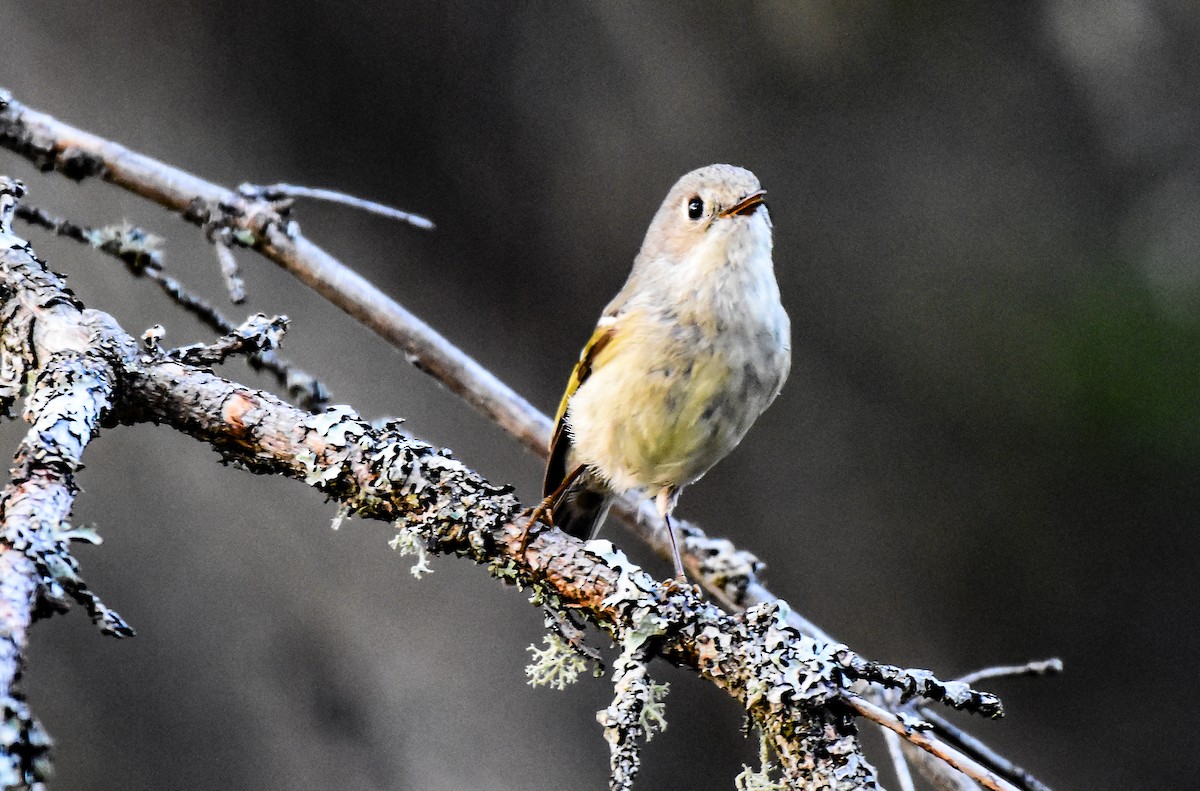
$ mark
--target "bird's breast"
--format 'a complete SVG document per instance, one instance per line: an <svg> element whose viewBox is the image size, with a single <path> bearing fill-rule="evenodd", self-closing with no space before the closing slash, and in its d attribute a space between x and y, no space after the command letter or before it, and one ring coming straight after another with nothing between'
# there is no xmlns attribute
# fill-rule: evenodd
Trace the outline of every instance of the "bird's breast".
<svg viewBox="0 0 1200 791"><path fill-rule="evenodd" d="M569 404L568 417L576 460L602 471L616 490L684 485L696 480L737 445L750 427L776 396L789 370L789 325L768 260L765 274L732 267L709 273L696 287L676 289L668 298L640 300L620 319L610 358L581 385Z"/></svg>

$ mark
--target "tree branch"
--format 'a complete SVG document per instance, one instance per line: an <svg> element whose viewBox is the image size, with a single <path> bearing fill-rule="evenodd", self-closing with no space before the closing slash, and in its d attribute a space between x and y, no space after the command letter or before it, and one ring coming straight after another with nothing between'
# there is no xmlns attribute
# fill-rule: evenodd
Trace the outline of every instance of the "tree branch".
<svg viewBox="0 0 1200 791"><path fill-rule="evenodd" d="M121 261L133 276L147 278L155 282L166 296L215 332L222 335L234 332L234 325L216 308L164 272L161 239L136 227L125 224L102 228L90 228L52 215L44 210L21 203L16 206L16 218L64 237L89 245ZM247 360L252 370L266 370L300 404L312 412L327 406L329 396L326 386L310 374L269 350L248 355Z"/></svg>
<svg viewBox="0 0 1200 791"><path fill-rule="evenodd" d="M247 197L28 108L0 87L0 145L21 155L43 170L56 170L75 180L98 176L180 214L185 220L201 226L218 225L233 229L232 239L253 247L405 353L409 361L435 378L537 453L542 453L550 433L549 421L497 378L408 311L299 233L298 226L271 201Z"/></svg>
<svg viewBox="0 0 1200 791"><path fill-rule="evenodd" d="M873 788L873 774L857 746L847 712L839 713L837 695L842 677L835 652L797 634L784 624L782 603L737 618L724 614L689 591L663 588L606 542L582 543L555 530L541 534L522 552L520 506L506 487L495 487L444 453L402 434L396 425L375 430L344 406L313 416L265 392L252 390L159 353L135 354L135 342L103 314L86 314L22 241L6 233L2 265L11 320L23 320L33 325L24 359L35 365L39 351L98 358L107 376L97 393L85 377L85 392L59 409L41 403L31 437L53 430L66 450L48 464L50 471L72 473L86 444L110 409L118 421L164 423L210 443L225 456L259 473L276 473L303 480L363 516L405 523L405 529L418 532L430 552L469 556L503 579L540 588L556 607L584 614L630 648L692 667L741 700L773 743L788 777L797 785L824 777L831 788ZM69 479L52 475L46 485L26 487L19 475L6 502L6 553L26 552L33 562L14 569L26 599L11 601L9 633L23 635L34 606L32 591L53 591L54 580L39 571L46 535L57 543L75 491ZM54 505L24 494L28 488L60 495ZM0 181L0 191L19 196L19 185ZM14 532L36 517L36 530ZM24 644L14 644L9 653L19 660ZM43 372L58 369L42 356Z"/></svg>
<svg viewBox="0 0 1200 791"><path fill-rule="evenodd" d="M290 203L267 199L263 188L227 189L23 106L0 87L0 144L27 158L42 170L56 170L75 180L95 175L181 214L184 219L209 229L224 229L229 240L251 246L402 351L408 361L466 401L540 457L545 458L552 426L550 419L478 363L370 283L301 235L298 224L289 217ZM776 599L756 579L762 565L752 554L738 550L725 539L709 539L700 528L678 519L687 570L724 604L735 610ZM660 515L631 496L619 501L613 511L662 556L669 557L670 547ZM820 630L792 612L793 625L817 639L828 639Z"/></svg>
<svg viewBox="0 0 1200 791"><path fill-rule="evenodd" d="M7 212L0 212L5 336L24 340L16 375L6 382L10 396L33 368L42 371L28 405L34 426L28 442L42 455L18 454L18 473L4 496L5 536L3 555L23 554L28 562L9 566L16 598L6 603L6 632L19 638L6 648L11 661L0 681L0 695L14 696L27 627L36 607L34 593L53 598L59 586L90 595L65 551L65 525L75 493L72 478L87 442L106 421L163 423L209 443L223 455L258 473L275 473L302 480L362 516L396 522L418 535L428 551L469 557L510 582L534 586L553 608L584 614L626 647L615 711L635 712L640 723L645 691L643 664L653 653L695 670L740 700L777 753L785 777L794 787L875 788L874 772L862 756L843 697L852 678L870 675L907 691L919 677L925 692L939 687L923 674L871 665L841 646L817 643L786 625L787 605L776 601L731 617L689 590L658 584L606 541L582 543L557 531L542 531L522 553L520 507L508 488L494 486L446 454L401 433L397 423L377 430L342 406L314 416L264 392L247 388L158 352L138 353L134 341L104 314L84 310L9 228ZM619 718L612 726L626 757L622 788L631 782L638 762L627 748L637 731ZM236 341L278 334L278 323L252 322ZM93 616L117 634L123 624L93 598ZM945 696L947 704L972 706L989 696ZM5 756L24 770L31 742ZM21 185L0 179L0 196L20 197ZM214 353L223 354L234 346L218 343ZM28 717L25 732L36 730Z"/></svg>
<svg viewBox="0 0 1200 791"><path fill-rule="evenodd" d="M98 175L183 214L184 218L210 228L215 225L235 228L234 239L254 247L404 351L410 361L432 375L539 454L543 454L550 421L467 356L356 274L301 236L295 223L287 218L287 208L242 196L21 106L9 97L0 96L0 144L29 158L44 169L56 169L75 179ZM697 530L689 535L687 564L719 601L735 608L771 602L775 598L756 579L760 564L748 553L736 552L728 542L708 540ZM643 509L644 526L632 517L638 510L627 500L620 509L628 522L663 553L666 545L656 516ZM789 611L789 624L820 640L828 641L827 635L810 623ZM859 705L855 696L845 699L862 715L876 720L878 706Z"/></svg>
<svg viewBox="0 0 1200 791"><path fill-rule="evenodd" d="M65 608L71 599L81 603L105 633L120 637L134 632L86 587L66 546L73 540L95 540L86 530L72 530L67 521L78 490L74 480L85 446L94 437L109 408L115 380L107 352L91 343L90 321L62 285L42 269L23 240L11 233L12 214L23 189L20 184L0 177L0 248L3 252L4 283L0 320L4 327L0 381L0 408L7 413L31 375L35 376L24 417L33 425L18 448L9 482L0 495L0 661L0 703L6 736L0 743L0 782L4 787L33 786L47 776L49 740L29 711L20 686L29 627L34 617Z"/></svg>

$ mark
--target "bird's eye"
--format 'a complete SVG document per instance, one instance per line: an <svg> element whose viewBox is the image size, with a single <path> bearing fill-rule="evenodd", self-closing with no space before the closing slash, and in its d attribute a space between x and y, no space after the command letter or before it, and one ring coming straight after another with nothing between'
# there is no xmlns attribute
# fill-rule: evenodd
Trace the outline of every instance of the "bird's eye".
<svg viewBox="0 0 1200 791"><path fill-rule="evenodd" d="M688 217L693 220L697 220L702 217L704 210L704 202L697 196L691 198L688 204Z"/></svg>

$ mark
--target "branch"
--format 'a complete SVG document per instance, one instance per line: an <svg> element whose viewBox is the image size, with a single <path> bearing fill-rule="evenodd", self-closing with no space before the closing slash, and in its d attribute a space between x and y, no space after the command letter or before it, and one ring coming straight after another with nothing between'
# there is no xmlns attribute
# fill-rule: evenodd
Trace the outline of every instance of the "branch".
<svg viewBox="0 0 1200 791"><path fill-rule="evenodd" d="M209 365L223 363L231 356L241 354L259 354L276 350L288 326L288 319L284 317L269 318L260 313L247 319L242 325L228 333L213 344L196 344L171 350L166 355L172 359L192 365Z"/></svg>
<svg viewBox="0 0 1200 791"><path fill-rule="evenodd" d="M376 202L362 199L337 191L329 189L307 187L282 183L264 186L244 184L239 187L238 192L248 198L277 202L282 199L301 198L330 202L348 206L387 218L407 223L424 230L434 230L434 222L425 217Z"/></svg>
<svg viewBox="0 0 1200 791"><path fill-rule="evenodd" d="M97 175L181 213L185 219L209 227L215 224L235 229L234 238L249 244L402 350L413 364L431 375L514 436L529 449L543 455L550 428L549 420L496 378L357 274L302 237L296 224L285 216L289 208L235 193L29 109L0 93L0 143L30 159L45 170L56 169L74 179ZM737 551L727 541L706 539L696 527L683 525L689 536L685 563L692 574L698 576L716 600L733 609L774 601L774 597L755 577L761 565L751 554ZM665 532L656 514L627 498L614 510L662 554L666 552ZM820 641L832 642L824 632L792 611L788 613L789 624ZM862 715L875 720L879 713L849 697L848 702ZM944 772L940 764L929 764L922 771ZM945 751L956 752L948 745L940 745Z"/></svg>
<svg viewBox="0 0 1200 791"><path fill-rule="evenodd" d="M163 272L161 239L139 228L125 224L101 228L90 228L53 215L41 209L23 203L16 206L16 218L59 235L91 246L121 261L134 277L145 277L156 283L165 295L216 333L226 335L234 332L234 325L215 307L190 291L179 281ZM329 398L327 387L312 375L279 357L272 350L247 355L247 361L254 371L267 371L301 405L310 411L317 411L327 405Z"/></svg>
<svg viewBox="0 0 1200 791"><path fill-rule="evenodd" d="M689 590L658 584L605 540L583 543L558 531L543 531L522 551L523 516L510 488L494 486L447 454L401 433L398 423L376 430L344 406L314 416L267 393L239 385L160 352L138 353L134 341L107 315L83 309L4 224L2 251L4 338L16 338L26 369L6 382L8 395L25 380L25 370L59 371L61 360L93 361L94 374L77 368L64 384L47 384L48 398L36 388L29 404L35 423L30 442L57 455L30 464L48 480L18 475L5 498L5 555L24 554L30 562L12 568L19 594L0 615L13 617L6 631L23 638L34 609L33 591L52 596L62 576L44 559L58 558L74 491L71 479L87 441L109 421L163 423L209 443L225 457L261 474L280 474L304 481L360 516L396 522L419 537L429 552L469 557L506 581L534 587L552 608L584 615L624 645L618 690L609 724L622 757L621 788L628 787L638 764L629 748L656 694L645 676L645 659L655 654L698 672L741 702L776 752L785 778L794 787L875 788L874 772L862 756L845 701L852 677L872 674L906 689L923 671L880 670L841 646L818 643L787 625L787 604L776 601L731 617ZM270 338L280 328L266 320L250 323L239 338ZM0 693L13 695L24 643L10 645L14 669ZM0 179L0 197L20 197L20 186ZM86 592L72 565L67 579ZM58 496L52 504L35 494L44 491ZM231 348L218 343L215 354Z"/></svg>
<svg viewBox="0 0 1200 791"><path fill-rule="evenodd" d="M96 175L181 214L184 219L209 229L222 228L229 238L254 248L405 353L407 361L427 373L544 459L552 422L499 379L373 285L302 236L295 221L287 216L288 205L268 199L270 188L245 187L243 192L230 190L25 107L0 88L0 144L27 158L42 170L57 170L76 180ZM775 599L755 578L762 565L752 554L737 551L729 541L707 538L699 528L681 520L677 526L684 539L685 566L718 600L736 610ZM665 526L656 512L629 496L619 501L613 511L664 557L670 557ZM814 637L826 638L821 632L793 613L793 625Z"/></svg>
<svg viewBox="0 0 1200 791"><path fill-rule="evenodd" d="M241 305L246 300L245 285L236 258L230 246L226 241L218 239L213 242L223 280L231 302Z"/></svg>
<svg viewBox="0 0 1200 791"><path fill-rule="evenodd" d="M965 675L959 678L958 682L969 685L985 680L1030 676L1036 677L1061 673L1064 669L1061 659L1053 658L1048 660L1032 661L1021 665L1009 666L999 666L984 668Z"/></svg>
<svg viewBox="0 0 1200 791"><path fill-rule="evenodd" d="M0 145L25 157L41 170L56 170L75 180L98 176L180 214L185 220L201 226L216 224L232 228L234 240L243 240L405 353L409 361L432 376L539 454L551 433L548 419L529 421L538 412L502 382L389 297L300 234L296 224L269 201L246 197L26 107L0 88Z"/></svg>
<svg viewBox="0 0 1200 791"><path fill-rule="evenodd" d="M102 603L77 574L78 567L66 548L70 540L97 540L87 530L72 530L67 521L78 489L74 479L86 444L94 437L110 406L115 377L107 358L115 350L93 343L91 327L97 316L85 316L71 295L37 263L26 243L11 233L13 208L23 193L22 184L0 177L0 248L3 252L6 299L0 311L4 329L3 367L0 371L0 408L7 412L31 375L36 375L24 417L33 425L19 446L7 486L0 495L0 636L0 701L6 733L0 758L0 783L6 787L27 786L43 781L47 773L49 740L29 711L20 686L29 625L35 616L66 608L69 599L81 603L104 632L119 637L134 634L121 618Z"/></svg>

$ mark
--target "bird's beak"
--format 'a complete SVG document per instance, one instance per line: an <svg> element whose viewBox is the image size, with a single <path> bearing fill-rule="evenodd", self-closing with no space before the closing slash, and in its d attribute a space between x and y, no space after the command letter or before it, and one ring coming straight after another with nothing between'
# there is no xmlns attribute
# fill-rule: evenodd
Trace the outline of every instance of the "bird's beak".
<svg viewBox="0 0 1200 791"><path fill-rule="evenodd" d="M756 210L758 206L764 203L764 199L766 194L766 190L759 190L748 195L736 204L721 211L720 217L728 217L740 215L750 215Z"/></svg>

